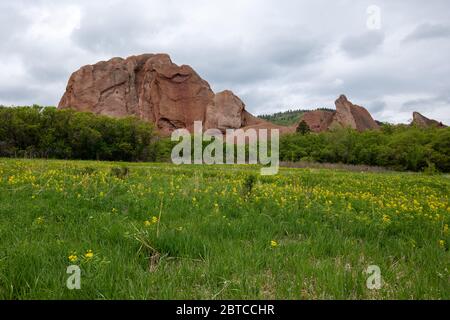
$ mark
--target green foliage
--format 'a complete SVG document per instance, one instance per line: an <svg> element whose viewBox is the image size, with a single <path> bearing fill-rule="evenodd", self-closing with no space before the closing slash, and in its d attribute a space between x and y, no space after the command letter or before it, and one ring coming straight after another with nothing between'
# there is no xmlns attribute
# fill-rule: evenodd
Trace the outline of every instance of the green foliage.
<svg viewBox="0 0 450 320"><path fill-rule="evenodd" d="M88 166L86 167L85 167L79 170L80 171L82 175L90 175L94 174L97 170L94 167Z"/></svg>
<svg viewBox="0 0 450 320"><path fill-rule="evenodd" d="M169 162L173 147L179 142L173 142L168 138L161 138L156 135L151 124L131 117L122 119L117 119L69 110L58 110L52 107L32 107L0 108L0 157L48 158L93 160ZM280 161L294 161L305 160L326 163L338 163L387 167L398 170L437 172L450 172L450 128L435 128L423 129L409 126L384 124L380 130L360 133L350 129L342 129L316 134L308 134L307 123L300 122L298 133L282 136L280 142ZM210 142L203 142L204 149ZM248 156L248 145L245 152Z"/></svg>
<svg viewBox="0 0 450 320"><path fill-rule="evenodd" d="M428 175L434 175L438 173L438 170L436 169L436 165L428 160L427 161L427 167L424 168L423 172Z"/></svg>
<svg viewBox="0 0 450 320"><path fill-rule="evenodd" d="M90 113L82 113L69 110L60 110L50 107L45 108L34 106L12 108L0 107L0 156L5 157L50 158L69 159L131 161L144 161L153 160L156 156L152 146L154 139L154 129L152 125L132 117L121 119L115 119Z"/></svg>
<svg viewBox="0 0 450 320"><path fill-rule="evenodd" d="M243 185L243 192L245 196L249 196L250 195L257 180L257 177L253 174L249 174L245 179Z"/></svg>
<svg viewBox="0 0 450 320"><path fill-rule="evenodd" d="M239 189L250 174L258 176L260 167L250 166L177 166L169 164L125 163L131 169L128 178L123 180L109 174L112 167L121 167L124 163L46 160L0 159L0 300L170 299L264 300L269 299L433 299L450 300L449 216L450 179L444 175L433 176L405 173L365 173L330 170L281 169L279 175L259 177L260 182L253 185L251 197L244 198ZM381 268L383 287L375 292L366 287L369 274L364 273L371 264ZM67 267L74 264L81 268L81 290L70 290L66 287ZM89 175L81 174L87 167L95 169ZM90 249L93 257L86 257Z"/></svg>
<svg viewBox="0 0 450 320"><path fill-rule="evenodd" d="M115 167L111 168L111 175L116 177L120 179L124 179L127 177L128 177L130 170L128 167L123 166L121 167Z"/></svg>
<svg viewBox="0 0 450 320"><path fill-rule="evenodd" d="M280 157L282 161L298 161L303 158L307 158L317 162L328 163L358 164L393 168L397 170L422 171L430 167L435 171L450 172L450 128L440 129L436 128L422 129L413 127L385 125L379 131L367 131L362 133L349 129L342 129L333 131L307 135L297 134L282 136L280 142Z"/></svg>
<svg viewBox="0 0 450 320"><path fill-rule="evenodd" d="M311 132L311 130L307 123L303 120L299 123L299 124L297 128L296 127L296 132L301 134L304 135L305 135Z"/></svg>
<svg viewBox="0 0 450 320"><path fill-rule="evenodd" d="M289 110L285 112L280 112L268 115L262 115L258 117L260 118L278 125L282 125L287 126L296 124L300 119L303 114L309 110Z"/></svg>
<svg viewBox="0 0 450 320"><path fill-rule="evenodd" d="M289 126L297 124L305 113L310 111L312 110L306 110L299 109L295 110L290 110L282 112L278 112L273 114L269 114L257 116L260 118L278 125L287 126ZM326 108L319 108L316 110L333 111L335 111L334 110Z"/></svg>

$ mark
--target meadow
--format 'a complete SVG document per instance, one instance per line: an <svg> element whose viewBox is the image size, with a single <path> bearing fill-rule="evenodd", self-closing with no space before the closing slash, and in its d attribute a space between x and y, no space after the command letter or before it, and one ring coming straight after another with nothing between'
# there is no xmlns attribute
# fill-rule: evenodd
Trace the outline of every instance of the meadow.
<svg viewBox="0 0 450 320"><path fill-rule="evenodd" d="M366 173L321 169L281 169L279 175L262 177L257 166L208 166L80 161L0 159L0 299L450 299L450 203L450 179L448 175L428 175L416 173ZM380 267L383 286L378 290L368 290L366 269L372 264ZM81 290L70 290L66 287L67 269L71 264L81 267Z"/></svg>

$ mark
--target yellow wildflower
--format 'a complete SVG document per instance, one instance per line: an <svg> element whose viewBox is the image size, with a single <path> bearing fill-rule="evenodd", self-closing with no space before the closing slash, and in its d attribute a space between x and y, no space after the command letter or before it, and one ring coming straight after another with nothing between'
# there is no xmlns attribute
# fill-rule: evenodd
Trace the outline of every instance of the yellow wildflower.
<svg viewBox="0 0 450 320"><path fill-rule="evenodd" d="M43 224L44 222L44 218L43 217L39 217L35 220L36 222L36 224Z"/></svg>
<svg viewBox="0 0 450 320"><path fill-rule="evenodd" d="M152 219L144 221L144 225L147 226L152 226L150 225L158 223L159 220L158 217L154 216L152 217L150 218Z"/></svg>
<svg viewBox="0 0 450 320"><path fill-rule="evenodd" d="M271 240L270 244L272 248L274 248L278 246L278 245L277 241L273 240Z"/></svg>
<svg viewBox="0 0 450 320"><path fill-rule="evenodd" d="M78 258L76 254L71 254L68 258L70 262L74 263L75 262L79 259Z"/></svg>
<svg viewBox="0 0 450 320"><path fill-rule="evenodd" d="M439 246L443 248L445 248L445 241L443 240L439 240Z"/></svg>
<svg viewBox="0 0 450 320"><path fill-rule="evenodd" d="M88 250L85 254L86 255L84 255L86 259L92 259L94 255L94 254L92 250Z"/></svg>

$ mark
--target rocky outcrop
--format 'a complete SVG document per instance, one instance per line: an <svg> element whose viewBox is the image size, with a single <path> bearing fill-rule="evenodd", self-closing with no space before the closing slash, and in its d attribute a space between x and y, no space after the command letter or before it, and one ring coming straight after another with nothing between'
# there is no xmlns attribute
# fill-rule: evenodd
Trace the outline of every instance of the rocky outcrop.
<svg viewBox="0 0 450 320"><path fill-rule="evenodd" d="M421 128L426 128L433 127L442 128L446 127L443 123L432 119L430 119L424 116L418 112L414 112L413 115L413 120L411 124Z"/></svg>
<svg viewBox="0 0 450 320"><path fill-rule="evenodd" d="M227 129L241 128L244 124L244 114L245 104L235 95L230 91L227 90L216 94L213 102L207 106L205 120L206 118L205 128L217 128L223 132Z"/></svg>
<svg viewBox="0 0 450 320"><path fill-rule="evenodd" d="M333 120L333 118L335 114L335 112L328 111L322 110L317 110L309 112L308 112L304 114L300 119L306 122L312 132L322 132L328 130Z"/></svg>
<svg viewBox="0 0 450 320"><path fill-rule="evenodd" d="M360 106L352 104L346 97L345 95L341 95L335 102L336 108L336 112L331 125L332 127L334 126L349 127L356 130L361 131L379 129L379 125L375 121L370 114L366 109Z"/></svg>
<svg viewBox="0 0 450 320"><path fill-rule="evenodd" d="M366 109L360 106L352 104L343 94L335 101L336 111L317 110L305 113L301 118L301 120L305 121L313 132L320 132L332 129L347 127L360 131L379 129L379 126Z"/></svg>
<svg viewBox="0 0 450 320"><path fill-rule="evenodd" d="M246 125L264 125L265 121L251 116L246 112L244 103L230 91L226 91L215 94L211 89L208 83L204 80L189 66L185 65L179 66L173 63L167 54L146 54L138 56L132 56L125 59L117 58L82 67L70 77L66 90L57 108L63 109L67 108L115 117L135 116L147 121L154 122L161 132L167 134L178 128L186 128L192 131L194 121L203 121L204 129L213 128L218 128L222 130L240 128Z"/></svg>

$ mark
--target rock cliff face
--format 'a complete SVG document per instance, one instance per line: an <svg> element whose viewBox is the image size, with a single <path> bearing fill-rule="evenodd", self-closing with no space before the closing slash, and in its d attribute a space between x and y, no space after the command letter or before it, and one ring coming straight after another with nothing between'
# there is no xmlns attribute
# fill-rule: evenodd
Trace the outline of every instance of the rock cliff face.
<svg viewBox="0 0 450 320"><path fill-rule="evenodd" d="M414 112L413 115L413 120L411 124L422 128L435 127L442 128L446 127L443 123L432 119L430 119L417 112Z"/></svg>
<svg viewBox="0 0 450 320"><path fill-rule="evenodd" d="M186 128L192 131L194 121L202 121L205 129L216 128L223 130L240 128L249 125L262 125L267 122L252 116L246 112L244 103L230 91L226 91L215 94L211 89L208 83L204 80L190 67L186 65L179 66L173 63L167 54L145 54L138 56L132 56L125 59L119 58L114 58L108 61L82 67L70 77L65 93L60 102L58 108L65 109L67 108L115 117L122 117L133 115L156 124L162 133L167 134L178 128Z"/></svg>
<svg viewBox="0 0 450 320"><path fill-rule="evenodd" d="M216 128L224 131L227 129L231 129L240 128L244 126L244 112L245 106L243 102L235 95L230 91L222 91L224 92L217 93L214 97L214 102L207 105L205 118L206 120L206 128Z"/></svg>
<svg viewBox="0 0 450 320"><path fill-rule="evenodd" d="M328 129L333 121L333 118L335 114L335 112L320 110L316 110L314 111L308 112L303 115L301 120L305 121L313 132L320 132L328 130Z"/></svg>
<svg viewBox="0 0 450 320"><path fill-rule="evenodd" d="M328 111L318 110L305 113L301 120L305 121L313 132L320 132L341 127L348 127L360 131L378 129L379 125L375 121L367 110L360 106L352 104L343 94L335 101L336 111Z"/></svg>
<svg viewBox="0 0 450 320"><path fill-rule="evenodd" d="M334 117L333 122L338 125L344 127L349 127L356 130L361 131L369 130L378 129L379 127L368 111L364 108L360 106L352 104L343 94L335 101L336 109L336 113Z"/></svg>

